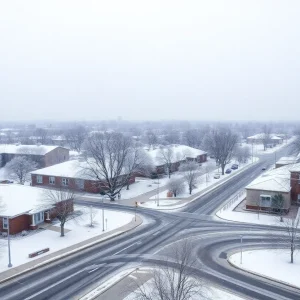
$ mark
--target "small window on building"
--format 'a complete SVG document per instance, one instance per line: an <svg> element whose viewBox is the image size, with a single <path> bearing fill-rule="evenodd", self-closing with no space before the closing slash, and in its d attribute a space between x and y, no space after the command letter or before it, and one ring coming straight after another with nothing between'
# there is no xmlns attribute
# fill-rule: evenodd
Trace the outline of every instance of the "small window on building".
<svg viewBox="0 0 300 300"><path fill-rule="evenodd" d="M69 179L67 178L62 178L62 185L64 186L68 186L69 184Z"/></svg>
<svg viewBox="0 0 300 300"><path fill-rule="evenodd" d="M269 195L260 195L260 206L263 207L270 207L271 205L271 196Z"/></svg>
<svg viewBox="0 0 300 300"><path fill-rule="evenodd" d="M54 176L50 176L49 179L49 184L53 184L54 186L55 182L55 177Z"/></svg>
<svg viewBox="0 0 300 300"><path fill-rule="evenodd" d="M297 197L297 201L300 205L300 194L298 194Z"/></svg>
<svg viewBox="0 0 300 300"><path fill-rule="evenodd" d="M8 229L8 218L3 217L2 221L3 219L3 229Z"/></svg>
<svg viewBox="0 0 300 300"><path fill-rule="evenodd" d="M42 184L43 182L43 176L39 175L37 175L37 183Z"/></svg>

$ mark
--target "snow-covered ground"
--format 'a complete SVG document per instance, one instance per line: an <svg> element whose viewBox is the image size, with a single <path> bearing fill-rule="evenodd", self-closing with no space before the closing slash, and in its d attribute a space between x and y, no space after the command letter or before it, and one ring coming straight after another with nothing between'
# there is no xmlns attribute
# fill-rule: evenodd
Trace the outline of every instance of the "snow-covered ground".
<svg viewBox="0 0 300 300"><path fill-rule="evenodd" d="M150 201L139 203L139 206L161 210L166 210L179 208L185 205L185 203L182 203L180 204L181 201L172 199L168 200L164 199L166 200L161 200L157 201L157 200Z"/></svg>
<svg viewBox="0 0 300 300"><path fill-rule="evenodd" d="M218 173L218 168L210 172L209 171L208 177L206 173L204 174L199 177L197 188L193 190L191 196L188 191L188 186L185 182L184 190L185 189L183 193L178 194L176 198L172 196L172 200L177 198L181 199L190 197L195 194L200 192L218 182L222 180L230 177L237 173L240 170L252 164L252 160L247 161L249 162L243 164L239 164L239 169L235 170L232 170L230 174L228 174L220 175L220 179L215 179L213 178L215 173L221 174L221 170L220 168ZM159 197L157 193L157 195L151 197L150 199L162 199L167 198L167 193L168 191L169 190L165 189L159 193ZM176 175L181 177L184 175L177 172ZM258 158L254 157L254 162L258 162ZM229 165L225 169L231 168L231 164ZM173 174L174 178L178 178L174 175ZM237 162L232 162L232 163L236 163Z"/></svg>
<svg viewBox="0 0 300 300"><path fill-rule="evenodd" d="M245 199L246 195L245 191L244 193L239 194L239 197L232 197L234 198L228 200L224 206L215 214L222 219L239 222L243 222L247 223L267 225L273 225L278 226L279 224L278 216L274 215L266 215L266 214L247 211L242 212L236 211L234 211L235 207L242 201Z"/></svg>
<svg viewBox="0 0 300 300"><path fill-rule="evenodd" d="M208 286L208 287L203 293L203 297L196 295L191 298L191 300L199 300L203 299L208 300L242 300L245 298L242 298L229 292L225 291L213 286ZM133 292L124 299L122 300L132 300L136 299L136 294ZM147 291L147 287L151 285L153 281L149 279L142 287L142 289Z"/></svg>
<svg viewBox="0 0 300 300"><path fill-rule="evenodd" d="M6 170L3 166L3 168L0 168L0 180L5 180L10 178L7 178L7 175Z"/></svg>
<svg viewBox="0 0 300 300"><path fill-rule="evenodd" d="M262 250L244 251L242 255L242 264L240 264L240 253L233 254L229 259L231 263L239 267L259 274L265 276L278 280L291 284L300 288L299 274L300 272L300 257L296 254L294 257L294 262L292 265L290 262L290 256L289 251L285 250Z"/></svg>
<svg viewBox="0 0 300 300"><path fill-rule="evenodd" d="M296 139L293 137L285 141L281 144L277 145L276 146L272 148L267 148L265 151L263 144L253 144L253 156L273 153L277 151L291 143ZM250 153L252 153L252 144L242 143L242 145L243 147L248 146L250 149Z"/></svg>
<svg viewBox="0 0 300 300"><path fill-rule="evenodd" d="M96 213L94 221L97 223L93 227L89 227L90 221L90 208L88 207L84 209L85 213L80 217L70 221L65 224L65 237L60 237L60 228L59 223L55 224L58 230L56 233L56 231L47 229L30 235L25 237L13 238L11 240L11 253L12 263L14 267L18 266L54 252L86 240L90 238L95 237L124 225L125 225L132 221L133 215L126 213L109 210L104 211L105 225L104 223L105 231L102 231L102 209L93 209ZM4 271L8 269L7 265L8 263L8 255L7 240L0 240L2 246L0 253L0 271ZM34 258L28 258L28 254L42 249L49 247L50 251L38 256ZM77 210L79 207L75 207Z"/></svg>

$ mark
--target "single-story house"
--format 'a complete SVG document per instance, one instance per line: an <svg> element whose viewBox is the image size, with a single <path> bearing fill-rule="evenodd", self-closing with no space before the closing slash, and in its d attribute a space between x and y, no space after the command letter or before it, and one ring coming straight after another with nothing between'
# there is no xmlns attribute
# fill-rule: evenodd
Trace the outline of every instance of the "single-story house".
<svg viewBox="0 0 300 300"><path fill-rule="evenodd" d="M80 159L71 160L45 168L39 169L31 172L31 178L32 186L45 186L54 188L58 188L62 187L69 188L74 190L87 192L94 193L99 193L105 189L106 185L105 181L102 182L93 178L95 177L88 171L88 167L87 162ZM128 183L131 184L136 181L134 175L129 178ZM120 176L120 180L122 180L122 175L125 180L128 176L125 172Z"/></svg>
<svg viewBox="0 0 300 300"><path fill-rule="evenodd" d="M255 209L264 210L268 211L277 210L276 203L274 203L273 198L275 195L280 194L284 197L284 201L282 209L289 211L291 204L291 194L290 165L274 169L264 173L249 184L246 188L246 209Z"/></svg>
<svg viewBox="0 0 300 300"><path fill-rule="evenodd" d="M45 201L43 204L43 198L45 198L45 190L43 189L14 184L0 184L0 196L3 207L0 212L0 232L7 232L9 227L10 234L16 234L21 232L24 230L33 230L38 228L39 224L46 222L51 222L52 219L56 217L55 212L55 205L51 205ZM68 199L68 204L73 210L73 199Z"/></svg>
<svg viewBox="0 0 300 300"><path fill-rule="evenodd" d="M259 133L261 134L252 135L254 136L247 137L247 143L250 144L263 144L264 138L265 140L265 134L263 133ZM272 147L278 144L282 144L283 142L283 138L278 136L274 134L270 134L270 135L268 143L269 146Z"/></svg>
<svg viewBox="0 0 300 300"><path fill-rule="evenodd" d="M276 163L276 168L277 168L287 165L295 164L299 162L300 161L300 157L294 156L288 156L286 157L281 157Z"/></svg>
<svg viewBox="0 0 300 300"><path fill-rule="evenodd" d="M31 159L37 163L41 167L46 167L69 160L69 149L57 146L35 145L8 144L0 144L0 167L4 167L7 162L11 161L14 157L19 156L25 156Z"/></svg>
<svg viewBox="0 0 300 300"><path fill-rule="evenodd" d="M181 163L187 161L195 161L199 163L207 162L207 152L199 149L194 148L184 145L170 145L172 146L161 147L153 149L146 151L149 155L158 174L166 173L166 159L163 158L162 151L164 151L166 156L168 157L167 161L171 161L171 172L177 171Z"/></svg>

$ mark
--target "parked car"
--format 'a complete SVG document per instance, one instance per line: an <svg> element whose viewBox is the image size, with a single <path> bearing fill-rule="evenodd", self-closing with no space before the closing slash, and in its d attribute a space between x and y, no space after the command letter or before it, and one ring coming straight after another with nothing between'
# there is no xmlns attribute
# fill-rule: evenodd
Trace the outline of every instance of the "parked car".
<svg viewBox="0 0 300 300"><path fill-rule="evenodd" d="M262 167L262 170L265 171L266 169L266 167Z"/></svg>
<svg viewBox="0 0 300 300"><path fill-rule="evenodd" d="M10 184L14 182L10 180L9 180L2 180L1 179L0 184Z"/></svg>
<svg viewBox="0 0 300 300"><path fill-rule="evenodd" d="M220 174L215 174L214 177L214 179L220 179Z"/></svg>
<svg viewBox="0 0 300 300"><path fill-rule="evenodd" d="M237 164L233 164L231 167L232 170L234 170L238 169L238 165Z"/></svg>
<svg viewBox="0 0 300 300"><path fill-rule="evenodd" d="M227 169L225 172L226 174L230 174L231 173L231 169Z"/></svg>

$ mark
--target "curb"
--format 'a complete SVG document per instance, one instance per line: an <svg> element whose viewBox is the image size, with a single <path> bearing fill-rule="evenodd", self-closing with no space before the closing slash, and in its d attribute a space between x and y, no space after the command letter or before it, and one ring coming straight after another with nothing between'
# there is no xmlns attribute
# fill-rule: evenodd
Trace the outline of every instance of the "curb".
<svg viewBox="0 0 300 300"><path fill-rule="evenodd" d="M279 283L284 285L295 289L300 290L300 287L298 287L289 283L264 275L261 274L256 272L245 269L236 265L230 261L230 257L226 259L229 264L230 265L236 269L262 278ZM232 252L230 256L236 253L239 253L237 252ZM253 251L257 250L258 249L254 249Z"/></svg>
<svg viewBox="0 0 300 300"><path fill-rule="evenodd" d="M137 216L137 217L141 219L141 223L133 227L126 231L121 232L114 235L111 235L106 238L98 240L82 246L76 249L68 251L68 252L61 254L63 255L58 255L43 262L39 263L32 267L26 269L20 272L14 274L1 280L0 279L0 284L1 284L14 278L18 276L23 275L31 271L39 268L66 257L71 255L82 250L88 249L89 248L99 243L107 241L119 236L132 230L136 228L141 225L142 225L143 221L141 217ZM132 220L131 222L134 222L134 216ZM56 251L57 252L60 250Z"/></svg>

